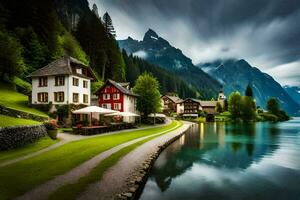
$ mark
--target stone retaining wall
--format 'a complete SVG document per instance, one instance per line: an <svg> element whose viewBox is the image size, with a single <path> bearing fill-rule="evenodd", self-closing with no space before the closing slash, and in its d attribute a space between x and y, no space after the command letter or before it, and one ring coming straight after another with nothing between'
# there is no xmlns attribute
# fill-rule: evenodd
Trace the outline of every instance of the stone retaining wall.
<svg viewBox="0 0 300 200"><path fill-rule="evenodd" d="M22 146L28 144L28 143L32 143L43 137L47 134L47 131L44 125L35 125L33 126L22 126L8 127L4 127L0 128L0 151L7 150Z"/></svg>
<svg viewBox="0 0 300 200"><path fill-rule="evenodd" d="M45 117L32 114L24 112L17 110L13 110L15 109L8 108L2 105L0 105L0 114L9 116L17 118L29 119L42 122L48 120L48 117Z"/></svg>
<svg viewBox="0 0 300 200"><path fill-rule="evenodd" d="M127 191L121 194L117 194L113 199L129 199L131 200L138 199L145 185L148 178L148 176L156 160L162 151L175 141L181 137L191 126L189 126L189 128L183 131L183 132L172 138L162 145L157 147L156 151L151 154L147 160L143 162L141 166L136 171L133 175L128 178L127 183L127 188L124 190Z"/></svg>

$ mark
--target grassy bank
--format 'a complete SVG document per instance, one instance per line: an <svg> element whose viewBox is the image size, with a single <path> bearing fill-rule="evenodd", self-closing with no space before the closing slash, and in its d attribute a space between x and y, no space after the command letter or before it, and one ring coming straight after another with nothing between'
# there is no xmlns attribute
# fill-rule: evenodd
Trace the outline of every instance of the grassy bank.
<svg viewBox="0 0 300 200"><path fill-rule="evenodd" d="M162 127L157 127L144 130L137 130L125 133L103 136L76 141L69 143L58 148L29 159L1 168L0 181L0 199L10 199L22 194L27 191L44 182L53 178L58 175L63 174L75 167L97 155L113 147L128 141L169 130L170 130L177 126L179 122L175 121L170 124Z"/></svg>
<svg viewBox="0 0 300 200"><path fill-rule="evenodd" d="M36 109L28 107L28 96L25 95L17 92L14 89L12 85L5 83L0 82L0 104L12 109L13 109L36 115L43 116L47 116L45 113Z"/></svg>
<svg viewBox="0 0 300 200"><path fill-rule="evenodd" d="M0 163L4 162L5 161L16 159L16 158L30 154L45 148L58 142L60 140L53 140L48 137L46 137L34 143L30 144L27 145L17 149L6 151L4 151L0 152Z"/></svg>
<svg viewBox="0 0 300 200"><path fill-rule="evenodd" d="M18 126L27 125L37 125L42 123L37 121L25 119L19 118L9 117L11 116L0 115L0 127Z"/></svg>

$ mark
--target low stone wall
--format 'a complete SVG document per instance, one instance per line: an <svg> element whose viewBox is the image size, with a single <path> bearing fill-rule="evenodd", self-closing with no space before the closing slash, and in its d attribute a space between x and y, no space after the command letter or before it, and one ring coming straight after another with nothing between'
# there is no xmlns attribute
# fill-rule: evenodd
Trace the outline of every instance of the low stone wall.
<svg viewBox="0 0 300 200"><path fill-rule="evenodd" d="M159 156L161 152L171 144L182 136L191 126L188 126L190 127L179 134L175 137L172 138L162 145L157 148L149 157L147 160L145 160L136 172L129 177L126 182L128 183L126 188L125 191L128 191L120 194L118 194L112 199L128 199L132 200L137 199L139 198L141 193L148 178L148 176L156 160Z"/></svg>
<svg viewBox="0 0 300 200"><path fill-rule="evenodd" d="M0 105L0 114L9 116L17 118L29 119L42 122L48 120L48 117L45 117L32 114L20 111L5 107L6 106Z"/></svg>
<svg viewBox="0 0 300 200"><path fill-rule="evenodd" d="M47 131L44 125L36 125L32 126L22 126L8 127L4 127L0 128L0 151L12 149L28 144L28 143L32 143L43 137L47 134Z"/></svg>

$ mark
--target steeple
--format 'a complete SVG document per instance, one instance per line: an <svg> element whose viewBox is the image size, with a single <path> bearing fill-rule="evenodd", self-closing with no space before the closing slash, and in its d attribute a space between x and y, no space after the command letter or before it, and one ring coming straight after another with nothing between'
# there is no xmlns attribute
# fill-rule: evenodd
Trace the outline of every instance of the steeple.
<svg viewBox="0 0 300 200"><path fill-rule="evenodd" d="M218 95L218 101L224 101L226 98L226 96L225 96L223 88L221 88Z"/></svg>

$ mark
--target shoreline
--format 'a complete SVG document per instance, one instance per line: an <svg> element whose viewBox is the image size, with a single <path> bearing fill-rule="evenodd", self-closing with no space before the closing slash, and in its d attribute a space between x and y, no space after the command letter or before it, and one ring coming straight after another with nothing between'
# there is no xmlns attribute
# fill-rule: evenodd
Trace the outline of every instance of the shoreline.
<svg viewBox="0 0 300 200"><path fill-rule="evenodd" d="M126 184L127 182L125 189L123 189L123 192L116 194L111 198L114 199L132 199L134 200L139 198L142 192L147 181L152 168L156 160L164 149L165 149L171 144L177 140L189 130L192 126L196 125L196 123L190 122L186 122L185 120L184 124L187 125L181 130L176 130L180 132L179 133L174 135L174 137L169 138L161 144L156 146L155 150L151 152L149 156L141 163L139 163L139 167L135 168L133 173L126 179Z"/></svg>

